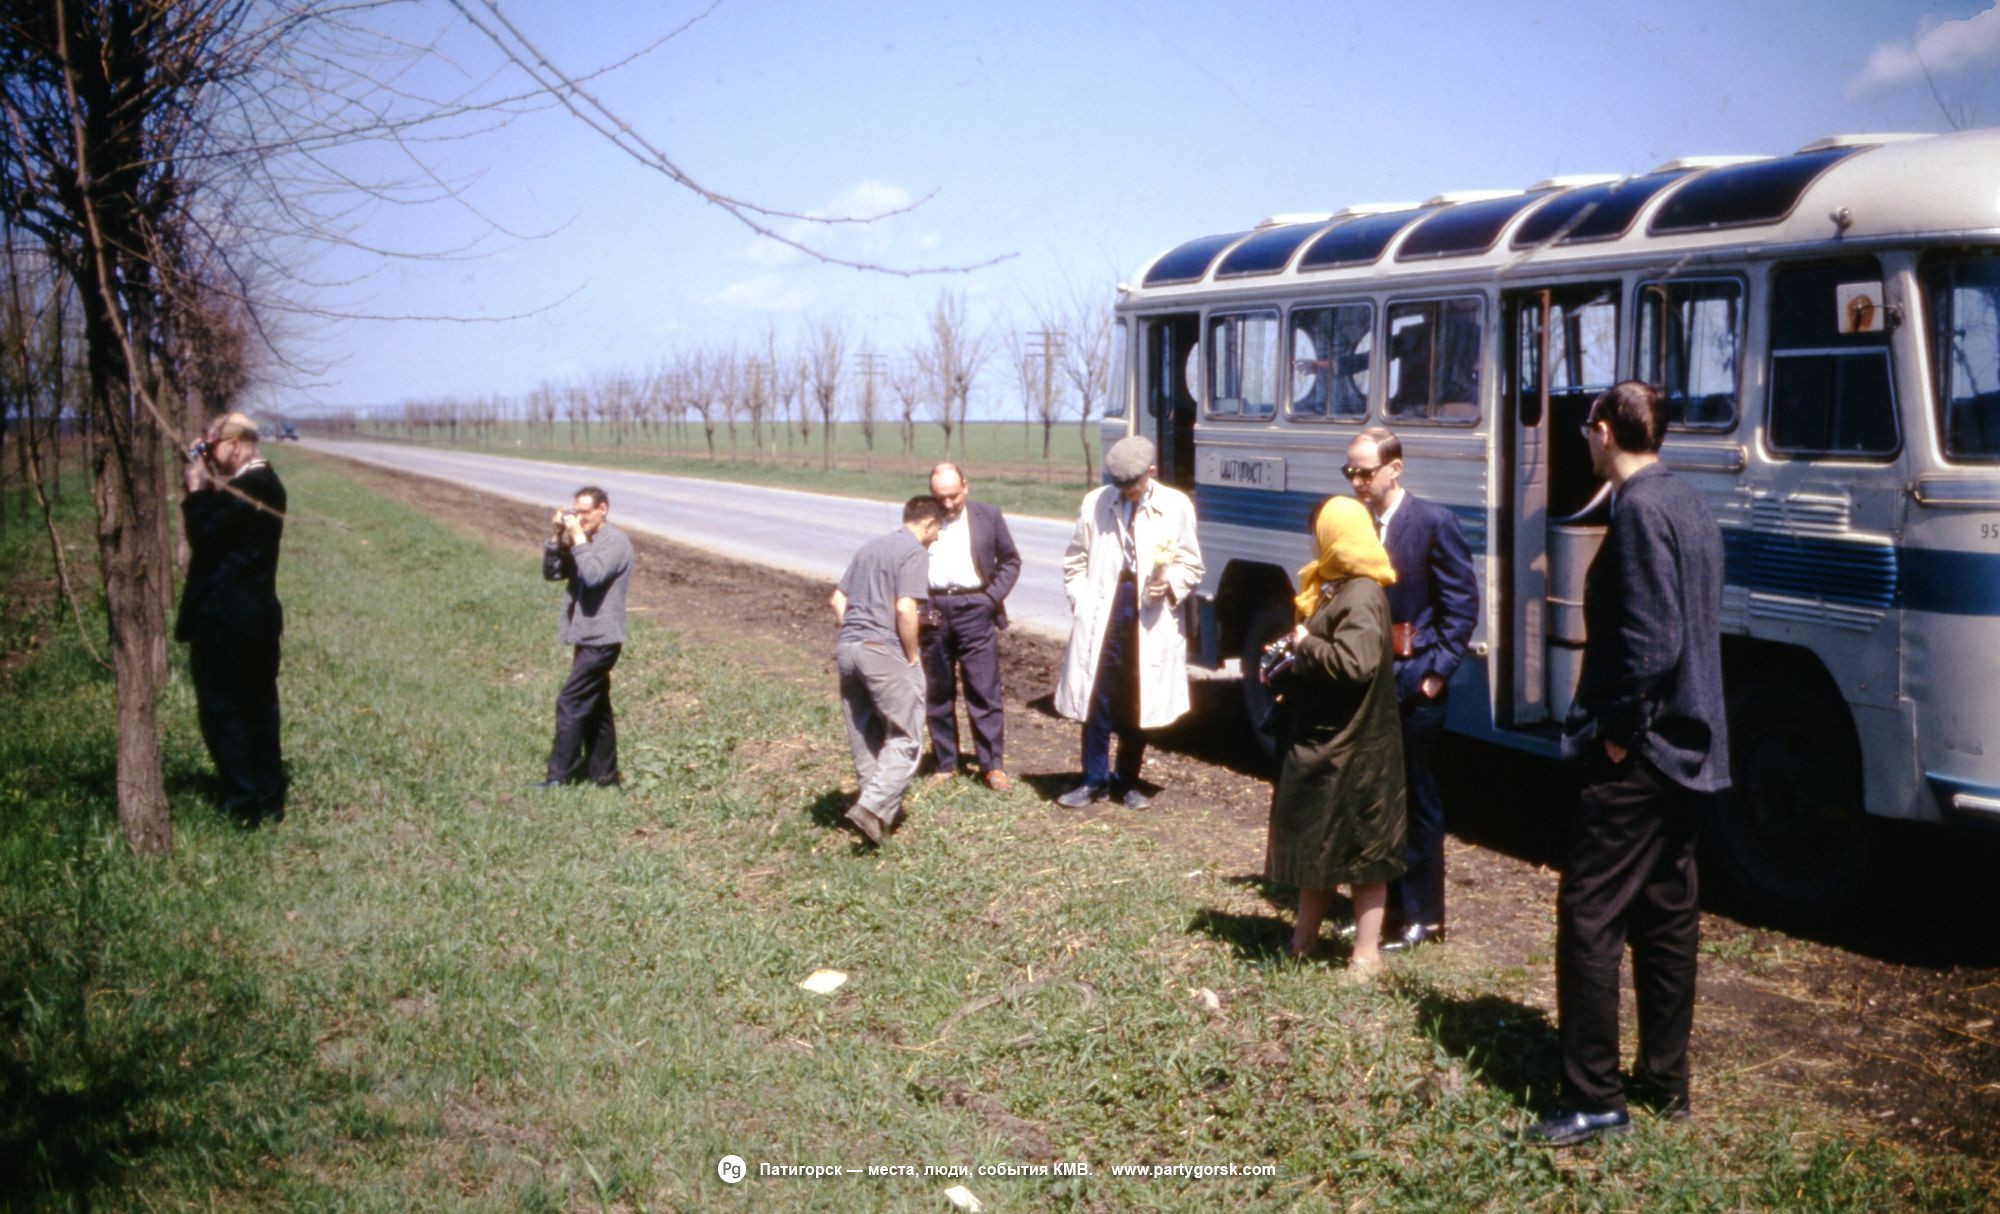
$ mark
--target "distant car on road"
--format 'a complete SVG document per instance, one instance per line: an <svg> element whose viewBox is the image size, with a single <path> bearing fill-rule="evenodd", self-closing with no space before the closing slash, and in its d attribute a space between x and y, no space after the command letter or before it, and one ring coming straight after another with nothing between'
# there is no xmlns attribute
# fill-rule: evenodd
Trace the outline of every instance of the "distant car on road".
<svg viewBox="0 0 2000 1214"><path fill-rule="evenodd" d="M280 424L276 437L280 441L298 441L300 436L294 423L287 421Z"/></svg>

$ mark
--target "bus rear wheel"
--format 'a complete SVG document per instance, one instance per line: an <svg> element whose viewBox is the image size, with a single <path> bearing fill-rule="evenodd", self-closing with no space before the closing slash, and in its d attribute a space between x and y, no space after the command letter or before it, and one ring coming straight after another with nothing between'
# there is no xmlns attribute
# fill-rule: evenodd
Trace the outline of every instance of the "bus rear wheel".
<svg viewBox="0 0 2000 1214"><path fill-rule="evenodd" d="M1792 681L1758 678L1728 696L1732 791L1711 801L1708 818L1711 847L1732 885L1753 902L1771 911L1807 921L1833 921L1857 912L1870 852L1870 826L1863 808L1858 743L1848 714L1838 704Z"/></svg>

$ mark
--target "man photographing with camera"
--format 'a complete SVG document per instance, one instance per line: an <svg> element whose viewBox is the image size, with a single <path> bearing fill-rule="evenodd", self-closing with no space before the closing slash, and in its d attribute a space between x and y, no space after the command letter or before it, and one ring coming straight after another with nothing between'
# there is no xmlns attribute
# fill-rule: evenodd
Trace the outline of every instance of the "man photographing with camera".
<svg viewBox="0 0 2000 1214"><path fill-rule="evenodd" d="M546 581L566 581L566 595L559 622L559 643L575 647L572 668L557 697L554 735L545 779L533 787L551 790L583 777L604 788L619 785L615 727L610 694L610 675L625 640L625 610L633 558L631 541L621 530L607 523L609 497L602 488L587 486L576 492L572 508L553 513L554 534L543 546L543 575Z"/></svg>
<svg viewBox="0 0 2000 1214"><path fill-rule="evenodd" d="M277 686L283 614L274 588L287 499L283 485L259 451L259 429L246 415L234 412L216 417L186 455L182 512L190 557L174 638L190 645L189 661L201 732L220 781L220 806L245 828L283 821L287 780L283 771Z"/></svg>

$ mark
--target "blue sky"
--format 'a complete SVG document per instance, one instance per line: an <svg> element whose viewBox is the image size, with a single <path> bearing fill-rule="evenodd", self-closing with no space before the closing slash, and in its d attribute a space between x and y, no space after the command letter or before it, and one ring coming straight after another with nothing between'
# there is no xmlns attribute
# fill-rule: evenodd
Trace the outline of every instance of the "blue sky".
<svg viewBox="0 0 2000 1214"><path fill-rule="evenodd" d="M415 250L475 249L442 261L328 254L315 274L356 280L336 303L354 314L461 318L294 323L294 345L315 372L265 393L273 409L387 406L409 399L521 395L539 383L642 368L698 346L761 347L768 327L792 343L821 316L841 318L853 340L895 356L920 338L922 319L940 288L966 292L981 322L1026 329L1037 305L1085 291L1103 296L1163 247L1273 215L1468 189L1519 188L1555 173L1640 172L1676 155L1787 152L1825 133L1870 130L1935 131L2000 123L2000 3L1822 0L1656 4L1049 0L978 4L935 0L723 0L701 22L591 87L705 185L775 207L824 214L859 213L935 194L911 215L814 236L830 252L909 268L1006 260L970 274L905 280L818 265L767 242L551 108L423 152L432 167L461 182L466 205L380 208L364 230L369 240ZM621 58L708 7L683 0L502 0L502 10L568 70L586 71ZM493 55L441 4L396 17L406 37L443 33L451 59L430 62L406 82L438 90L492 70ZM983 388L998 401L1013 393L996 361Z"/></svg>

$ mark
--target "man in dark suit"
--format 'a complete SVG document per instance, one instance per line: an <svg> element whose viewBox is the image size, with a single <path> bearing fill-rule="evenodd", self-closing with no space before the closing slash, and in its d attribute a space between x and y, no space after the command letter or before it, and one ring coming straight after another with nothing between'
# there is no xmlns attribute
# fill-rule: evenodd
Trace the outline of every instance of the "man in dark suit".
<svg viewBox="0 0 2000 1214"><path fill-rule="evenodd" d="M189 454L184 470L183 520L191 556L175 629L175 639L190 644L190 667L202 735L220 781L222 808L246 828L283 821L287 780L283 769L277 684L283 616L275 585L287 494L275 473L259 453L259 430L247 416L233 412L214 419Z"/></svg>
<svg viewBox="0 0 2000 1214"><path fill-rule="evenodd" d="M1467 543L1451 510L1415 496L1399 485L1404 466L1400 441L1388 428L1374 427L1361 432L1348 447L1345 473L1357 496L1373 513L1397 580L1387 588L1408 789L1405 875L1391 883L1382 950L1395 953L1443 938L1445 928L1444 810L1434 767L1442 743L1449 681L1464 656L1476 623L1478 590Z"/></svg>
<svg viewBox="0 0 2000 1214"><path fill-rule="evenodd" d="M1004 601L1019 576L1020 557L1000 509L968 498L969 484L955 463L937 464L930 474L930 491L945 509L944 524L929 551L930 625L923 631L921 648L927 687L927 716L936 769L932 781L948 780L958 772L960 753L956 711L958 677L962 672L968 719L974 736L976 759L987 787L1004 793L1011 785L1004 768L1004 717L997 634L1007 625Z"/></svg>
<svg viewBox="0 0 2000 1214"><path fill-rule="evenodd" d="M1559 1107L1525 1132L1528 1142L1561 1147L1630 1129L1626 1092L1619 1082L1618 972L1627 939L1632 946L1639 1038L1632 1085L1634 1097L1671 1118L1688 1116L1688 1046L1694 1009L1699 921L1695 846L1705 800L1729 786L1719 620L1724 565L1720 531L1703 497L1658 461L1666 409L1657 388L1626 380L1594 400L1584 428L1595 470L1613 486L1609 531L1587 574L1584 609L1587 637L1577 693L1563 731L1564 756L1582 762L1584 775L1559 888L1557 970L1562 1077Z"/></svg>

